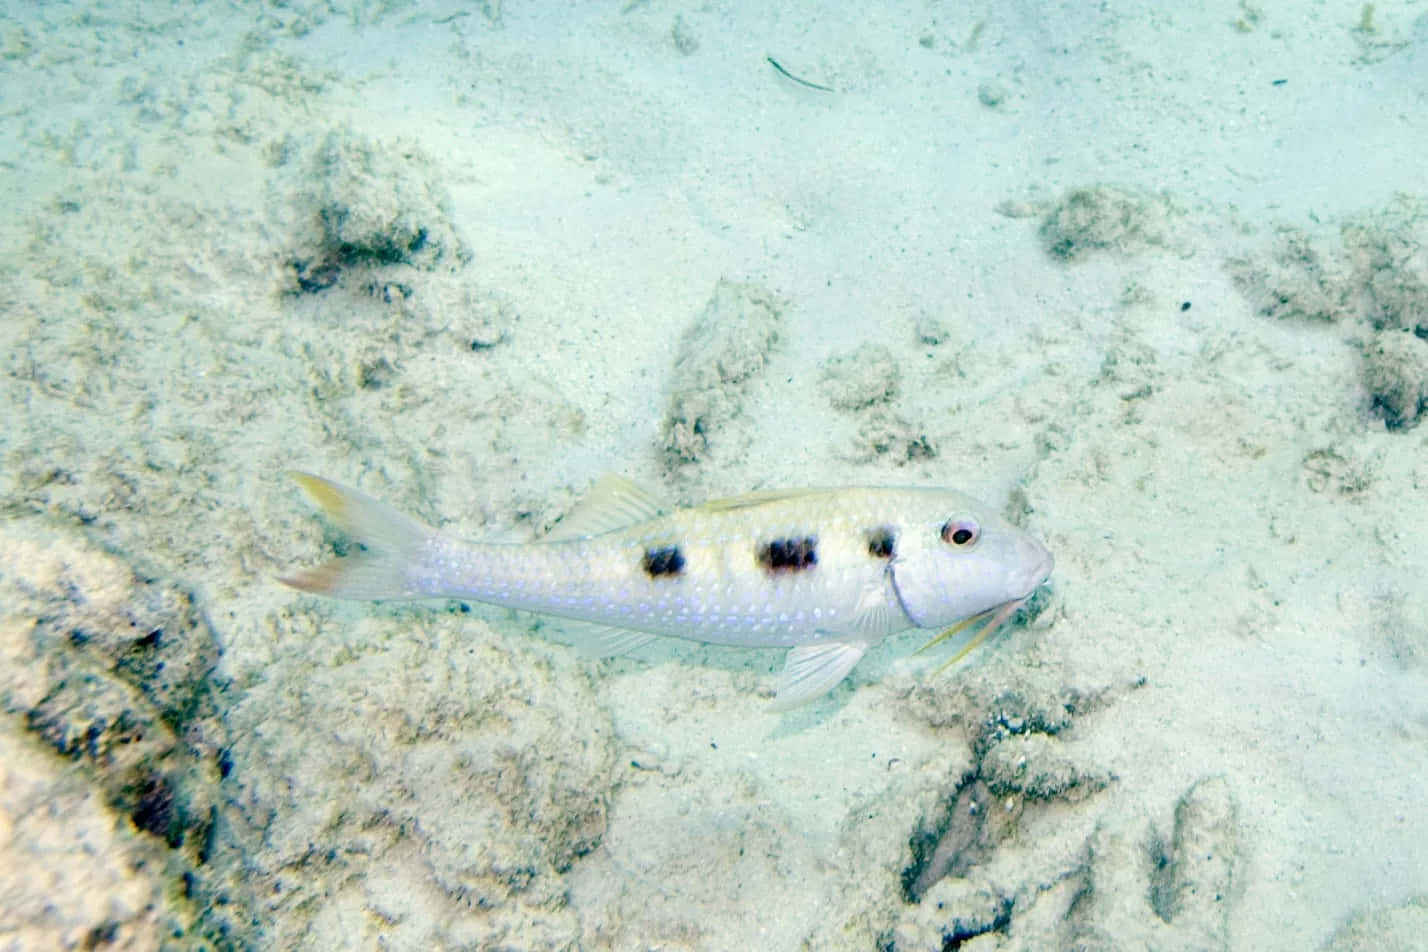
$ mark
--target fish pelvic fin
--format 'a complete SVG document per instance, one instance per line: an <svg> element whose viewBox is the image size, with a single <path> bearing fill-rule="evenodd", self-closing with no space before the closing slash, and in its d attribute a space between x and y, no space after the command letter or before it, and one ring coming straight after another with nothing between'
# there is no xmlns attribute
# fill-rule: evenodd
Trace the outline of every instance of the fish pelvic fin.
<svg viewBox="0 0 1428 952"><path fill-rule="evenodd" d="M786 711L818 698L836 686L855 666L869 647L867 642L848 642L826 641L798 646L789 651L773 705L774 711Z"/></svg>
<svg viewBox="0 0 1428 952"><path fill-rule="evenodd" d="M293 472L293 478L324 513L359 546L352 555L293 573L280 579L283 584L310 593L351 600L390 600L429 597L412 579L411 568L418 563L424 548L437 534L433 529L387 505L352 488L308 473Z"/></svg>

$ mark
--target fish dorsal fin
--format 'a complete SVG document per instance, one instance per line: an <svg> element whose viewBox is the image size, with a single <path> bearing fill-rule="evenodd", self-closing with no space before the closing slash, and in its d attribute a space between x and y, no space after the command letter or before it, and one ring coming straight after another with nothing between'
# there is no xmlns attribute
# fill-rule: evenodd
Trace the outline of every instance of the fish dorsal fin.
<svg viewBox="0 0 1428 952"><path fill-rule="evenodd" d="M591 488L553 528L546 537L548 541L565 541L595 536L655 518L663 514L667 510L654 496L627 478L607 472Z"/></svg>
<svg viewBox="0 0 1428 952"><path fill-rule="evenodd" d="M775 502L801 498L827 493L829 489L775 489L759 490L736 496L712 500L701 504L698 509L714 512L735 510Z"/></svg>

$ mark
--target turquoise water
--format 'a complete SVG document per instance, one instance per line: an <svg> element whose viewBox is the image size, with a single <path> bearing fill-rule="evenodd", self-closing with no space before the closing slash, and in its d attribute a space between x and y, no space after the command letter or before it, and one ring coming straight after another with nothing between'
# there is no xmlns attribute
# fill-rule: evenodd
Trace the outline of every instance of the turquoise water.
<svg viewBox="0 0 1428 952"><path fill-rule="evenodd" d="M0 947L659 949L1417 948L1428 924L1428 837L1418 820L1428 744L1427 546L1428 206L1422 184L1428 21L1415 3L1178 9L1156 5L672 5L646 2L560 5L43 5L1 20L5 369L0 434ZM1056 573L1011 626L949 671L915 632L878 645L830 696L786 714L770 709L783 653L663 641L616 660L584 657L560 623L471 603L343 604L293 593L275 579L352 545L310 512L285 473L321 472L470 539L535 540L605 471L619 472L681 505L764 488L840 485L951 486L992 504L1055 552Z"/></svg>

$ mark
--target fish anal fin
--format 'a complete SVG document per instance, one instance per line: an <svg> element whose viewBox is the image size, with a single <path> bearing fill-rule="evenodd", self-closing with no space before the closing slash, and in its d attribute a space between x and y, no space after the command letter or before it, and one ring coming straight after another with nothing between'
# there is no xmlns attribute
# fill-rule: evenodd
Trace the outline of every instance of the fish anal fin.
<svg viewBox="0 0 1428 952"><path fill-rule="evenodd" d="M654 495L625 477L610 473L602 476L591 488L552 529L546 537L546 541L566 541L594 536L619 529L663 515L668 510Z"/></svg>
<svg viewBox="0 0 1428 952"><path fill-rule="evenodd" d="M824 641L795 647L788 653L773 706L775 710L785 711L820 697L842 681L863 656L869 646L867 642Z"/></svg>
<svg viewBox="0 0 1428 952"><path fill-rule="evenodd" d="M624 656L657 640L658 635L590 622L562 619L559 624L569 641L583 657L602 658Z"/></svg>

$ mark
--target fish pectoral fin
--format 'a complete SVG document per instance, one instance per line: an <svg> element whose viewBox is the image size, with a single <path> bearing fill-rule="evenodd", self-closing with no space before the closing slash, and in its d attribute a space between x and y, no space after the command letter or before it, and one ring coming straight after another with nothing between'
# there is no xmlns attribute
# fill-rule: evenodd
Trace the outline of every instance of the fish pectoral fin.
<svg viewBox="0 0 1428 952"><path fill-rule="evenodd" d="M850 642L828 641L794 647L788 653L773 706L775 710L784 711L808 702L826 693L843 680L863 656L869 646L867 642Z"/></svg>
<svg viewBox="0 0 1428 952"><path fill-rule="evenodd" d="M869 586L860 596L846 628L846 634L865 638L871 643L879 640L892 633L909 627L910 623L892 589L890 577L886 576L879 584Z"/></svg>
<svg viewBox="0 0 1428 952"><path fill-rule="evenodd" d="M655 496L627 478L607 472L591 488L547 534L546 541L564 541L594 536L658 517L668 510Z"/></svg>

